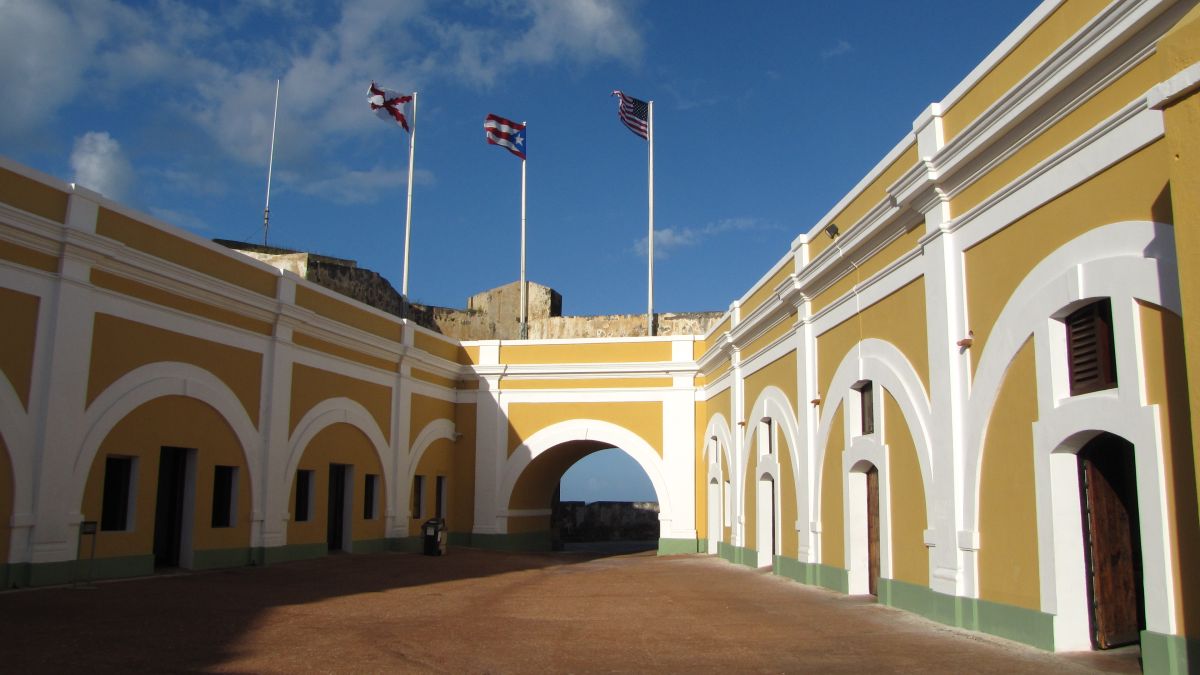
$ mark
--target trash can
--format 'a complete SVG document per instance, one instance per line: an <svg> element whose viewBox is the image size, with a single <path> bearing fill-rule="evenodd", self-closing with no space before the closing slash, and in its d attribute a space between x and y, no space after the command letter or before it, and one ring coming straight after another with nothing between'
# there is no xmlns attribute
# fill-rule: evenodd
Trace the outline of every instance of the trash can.
<svg viewBox="0 0 1200 675"><path fill-rule="evenodd" d="M444 555L446 552L446 542L447 536L445 523L444 519L438 518L434 518L426 521L422 526L423 542L423 551L425 555L434 556Z"/></svg>

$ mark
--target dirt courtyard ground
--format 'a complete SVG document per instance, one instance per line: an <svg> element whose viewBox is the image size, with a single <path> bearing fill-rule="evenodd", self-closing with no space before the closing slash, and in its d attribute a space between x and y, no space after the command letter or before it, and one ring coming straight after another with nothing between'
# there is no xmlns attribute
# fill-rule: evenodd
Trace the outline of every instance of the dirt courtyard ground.
<svg viewBox="0 0 1200 675"><path fill-rule="evenodd" d="M444 558L395 553L335 556L268 567L160 575L150 578L96 584L92 589L53 588L0 592L0 669L6 672L140 671L145 672L453 672L482 673L604 672L1061 672L1137 671L1136 653L1055 655L994 638L953 629L859 598L840 595L704 556L656 557L652 552L606 557L586 553L520 554L454 549Z"/></svg>

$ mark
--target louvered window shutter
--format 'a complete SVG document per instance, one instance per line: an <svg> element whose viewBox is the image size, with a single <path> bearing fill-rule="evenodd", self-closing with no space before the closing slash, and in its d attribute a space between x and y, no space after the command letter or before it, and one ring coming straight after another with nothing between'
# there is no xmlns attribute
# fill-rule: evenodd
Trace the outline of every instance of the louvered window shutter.
<svg viewBox="0 0 1200 675"><path fill-rule="evenodd" d="M1111 303L1107 299L1089 305L1071 314L1066 320L1071 396L1115 387L1117 383L1111 324Z"/></svg>

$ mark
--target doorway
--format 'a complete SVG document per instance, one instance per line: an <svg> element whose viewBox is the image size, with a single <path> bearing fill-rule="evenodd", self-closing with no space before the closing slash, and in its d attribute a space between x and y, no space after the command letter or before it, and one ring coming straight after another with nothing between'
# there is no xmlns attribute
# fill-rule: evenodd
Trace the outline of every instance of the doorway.
<svg viewBox="0 0 1200 675"><path fill-rule="evenodd" d="M868 594L878 597L878 588L880 576L880 529L879 506L879 475L878 470L873 464L866 473L866 491L868 586Z"/></svg>
<svg viewBox="0 0 1200 675"><path fill-rule="evenodd" d="M758 550L757 567L772 567L776 547L775 534L776 529L775 482L769 474L764 474L758 482L756 544Z"/></svg>
<svg viewBox="0 0 1200 675"><path fill-rule="evenodd" d="M348 499L352 496L352 489L348 487L348 482L351 478L350 466L343 464L330 464L328 492L327 527L327 547L329 552L349 550L348 536L351 528L347 521L352 509Z"/></svg>
<svg viewBox="0 0 1200 675"><path fill-rule="evenodd" d="M192 492L189 488L189 460L194 451L186 448L162 447L160 451L153 546L155 568L178 568L184 560L185 543L189 543L190 521L185 516L190 513L189 498Z"/></svg>
<svg viewBox="0 0 1200 675"><path fill-rule="evenodd" d="M1100 650L1138 642L1145 623L1141 545L1133 444L1117 436L1104 432L1084 446L1078 453L1079 476L1090 623L1093 646Z"/></svg>
<svg viewBox="0 0 1200 675"><path fill-rule="evenodd" d="M707 515L708 525L707 553L715 555L718 551L718 545L721 539L722 528L721 513L722 500L721 489L718 479L714 476L709 483L707 499L708 503Z"/></svg>

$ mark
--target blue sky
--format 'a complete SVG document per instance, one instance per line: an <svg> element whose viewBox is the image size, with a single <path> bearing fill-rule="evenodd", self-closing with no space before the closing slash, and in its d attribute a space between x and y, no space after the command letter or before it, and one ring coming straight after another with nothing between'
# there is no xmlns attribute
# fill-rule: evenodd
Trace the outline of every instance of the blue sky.
<svg viewBox="0 0 1200 675"><path fill-rule="evenodd" d="M1031 0L612 2L604 0L465 0L461 2L256 0L208 3L4 0L0 4L0 153L52 175L90 185L122 202L207 237L257 240L260 236L275 78L283 79L272 201L272 243L358 260L400 286L407 154L404 133L371 115L364 98L371 79L393 90L420 90L410 286L414 300L462 307L468 295L518 278L520 160L484 142L482 122L488 112L528 122L528 277L563 292L566 314L645 312L646 146L617 121L613 88L655 102L657 311L723 310L757 279L900 139L926 104L942 97L1037 5Z"/></svg>
<svg viewBox="0 0 1200 675"><path fill-rule="evenodd" d="M371 115L365 97L371 79L393 90L419 90L410 295L417 302L463 307L467 296L518 278L520 160L484 141L482 122L488 112L528 123L528 278L562 292L566 314L643 313L646 301L646 144L618 122L613 88L655 103L656 311L723 310L753 284L899 140L930 101L939 100L1034 9L1035 0L655 1L565 0L343 0L248 0L241 2L0 0L0 153L49 174L81 184L203 237L260 241L274 86L283 79L272 198L271 244L358 260L400 286L408 144L402 130Z"/></svg>

